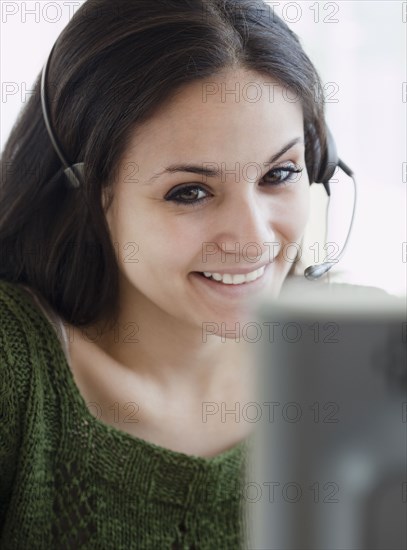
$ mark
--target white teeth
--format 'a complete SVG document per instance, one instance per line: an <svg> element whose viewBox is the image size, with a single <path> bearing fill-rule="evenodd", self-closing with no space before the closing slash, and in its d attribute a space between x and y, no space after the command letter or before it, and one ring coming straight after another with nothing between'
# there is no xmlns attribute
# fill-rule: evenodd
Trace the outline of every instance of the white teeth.
<svg viewBox="0 0 407 550"><path fill-rule="evenodd" d="M225 284L233 284L233 275L227 274L225 274L221 276L221 282Z"/></svg>
<svg viewBox="0 0 407 550"><path fill-rule="evenodd" d="M241 284L247 280L246 275L242 275L238 274L237 275L233 275L232 280L233 284Z"/></svg>
<svg viewBox="0 0 407 550"><path fill-rule="evenodd" d="M231 284L237 285L242 284L253 281L257 279L263 275L265 270L265 265L257 270L246 274L236 274L234 275L230 274L226 274L222 275L218 273L203 272L203 275L208 278L211 278L219 282L230 285Z"/></svg>
<svg viewBox="0 0 407 550"><path fill-rule="evenodd" d="M250 282L251 281L255 280L258 276L258 272L253 272L248 274L247 273L246 280ZM264 273L264 268L263 271Z"/></svg>

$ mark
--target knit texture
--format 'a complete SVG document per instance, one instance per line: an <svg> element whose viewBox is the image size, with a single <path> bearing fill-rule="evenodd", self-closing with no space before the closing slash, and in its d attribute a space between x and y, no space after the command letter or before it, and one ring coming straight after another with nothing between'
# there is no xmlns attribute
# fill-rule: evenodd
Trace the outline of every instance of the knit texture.
<svg viewBox="0 0 407 550"><path fill-rule="evenodd" d="M60 341L50 322L19 285L0 280L0 548L4 550L31 549L57 550L72 549L156 550L167 549L234 550L246 547L247 517L242 488L245 480L249 444L247 440L215 457L207 458L176 452L135 437L97 419L90 411L75 382Z"/></svg>

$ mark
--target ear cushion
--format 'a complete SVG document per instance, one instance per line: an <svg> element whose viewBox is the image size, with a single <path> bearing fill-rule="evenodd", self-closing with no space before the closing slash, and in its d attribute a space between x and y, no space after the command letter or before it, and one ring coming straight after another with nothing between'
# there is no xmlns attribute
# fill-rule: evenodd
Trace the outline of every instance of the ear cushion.
<svg viewBox="0 0 407 550"><path fill-rule="evenodd" d="M335 142L329 129L325 124L326 142L326 147L322 148L315 129L313 125L308 125L306 128L306 139L313 144L313 166L309 166L308 172L309 176L310 184L315 183L322 183L324 186L329 197L330 193L329 181L333 176L338 165L339 161Z"/></svg>
<svg viewBox="0 0 407 550"><path fill-rule="evenodd" d="M326 126L327 145L323 155L321 155L322 159L319 167L317 176L314 183L328 183L334 174L339 161L337 151L336 145L333 137L328 127Z"/></svg>

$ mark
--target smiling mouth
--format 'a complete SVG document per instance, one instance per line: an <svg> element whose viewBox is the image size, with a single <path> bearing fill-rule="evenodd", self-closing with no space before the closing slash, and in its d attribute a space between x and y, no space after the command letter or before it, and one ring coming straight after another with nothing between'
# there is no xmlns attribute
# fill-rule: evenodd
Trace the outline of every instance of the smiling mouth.
<svg viewBox="0 0 407 550"><path fill-rule="evenodd" d="M195 272L205 278L221 284L228 285L243 285L255 281L263 276L266 266L263 266L257 270L251 272L246 274L224 274L205 272Z"/></svg>

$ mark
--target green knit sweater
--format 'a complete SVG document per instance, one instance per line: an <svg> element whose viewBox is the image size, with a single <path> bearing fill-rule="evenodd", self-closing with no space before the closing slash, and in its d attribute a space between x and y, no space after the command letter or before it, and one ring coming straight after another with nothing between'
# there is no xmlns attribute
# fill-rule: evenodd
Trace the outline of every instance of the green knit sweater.
<svg viewBox="0 0 407 550"><path fill-rule="evenodd" d="M141 549L182 549L219 550L245 548L248 524L242 489L247 469L248 439L215 457L205 458L173 451L135 437L97 419L90 411L75 382L60 340L50 321L26 291L16 284L0 281L0 549L43 549L50 550L77 549L118 550Z"/></svg>

